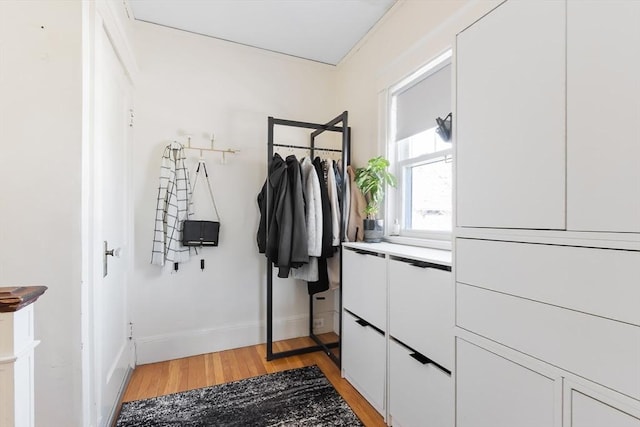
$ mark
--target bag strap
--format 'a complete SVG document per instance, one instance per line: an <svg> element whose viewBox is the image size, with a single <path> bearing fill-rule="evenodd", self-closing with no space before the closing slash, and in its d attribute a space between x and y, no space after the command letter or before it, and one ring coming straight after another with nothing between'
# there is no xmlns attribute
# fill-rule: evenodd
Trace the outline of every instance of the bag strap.
<svg viewBox="0 0 640 427"><path fill-rule="evenodd" d="M193 186L192 195L195 191L201 167L203 169L209 192L213 207L219 222L220 220L220 216L217 209L213 192L211 187L207 170L205 162L201 159L198 164L195 177Z"/></svg>

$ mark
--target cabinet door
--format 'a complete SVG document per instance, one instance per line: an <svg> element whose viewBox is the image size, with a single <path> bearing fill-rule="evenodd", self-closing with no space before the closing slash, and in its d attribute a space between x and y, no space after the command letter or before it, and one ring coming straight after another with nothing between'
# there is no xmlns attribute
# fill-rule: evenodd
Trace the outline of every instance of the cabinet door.
<svg viewBox="0 0 640 427"><path fill-rule="evenodd" d="M353 313L371 323L381 330L386 331L386 315L387 311L386 260L383 254L380 254L345 248L343 255L343 306Z"/></svg>
<svg viewBox="0 0 640 427"><path fill-rule="evenodd" d="M457 339L456 408L456 427L553 427L555 415L554 410L554 380L537 372L461 339Z"/></svg>
<svg viewBox="0 0 640 427"><path fill-rule="evenodd" d="M640 418L628 413L574 390L571 394L571 427L601 427L605 426L626 427L640 427Z"/></svg>
<svg viewBox="0 0 640 427"><path fill-rule="evenodd" d="M453 381L450 375L432 364L426 364L411 356L415 353L393 340L390 340L390 371L389 380L390 384L389 411L392 427L403 427L436 426L449 427L453 426L454 410L454 404Z"/></svg>
<svg viewBox="0 0 640 427"><path fill-rule="evenodd" d="M454 343L453 337L454 317L453 280L450 272L430 267L424 267L420 262L402 261L392 259L389 263L389 332L391 336L422 353L426 356L447 368L452 370Z"/></svg>
<svg viewBox="0 0 640 427"><path fill-rule="evenodd" d="M459 34L456 43L456 124L457 226L544 229L565 229L565 30L565 3L561 1L507 1Z"/></svg>
<svg viewBox="0 0 640 427"><path fill-rule="evenodd" d="M572 1L568 2L567 29L568 33L567 58L567 229L585 231L640 232L640 79L640 2L624 0L608 1Z"/></svg>
<svg viewBox="0 0 640 427"><path fill-rule="evenodd" d="M385 406L384 404L386 369L386 349L385 336L366 322L359 318L345 311L343 319L342 356L342 366L343 376L383 415Z"/></svg>
<svg viewBox="0 0 640 427"><path fill-rule="evenodd" d="M640 327L584 313L484 289L459 283L456 287L456 322L460 327L501 344L634 398L640 399Z"/></svg>

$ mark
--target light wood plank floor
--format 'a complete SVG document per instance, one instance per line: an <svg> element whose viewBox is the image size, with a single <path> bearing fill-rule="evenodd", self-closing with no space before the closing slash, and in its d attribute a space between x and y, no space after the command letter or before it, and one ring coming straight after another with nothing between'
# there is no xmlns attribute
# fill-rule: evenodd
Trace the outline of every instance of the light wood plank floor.
<svg viewBox="0 0 640 427"><path fill-rule="evenodd" d="M144 399L229 382L273 372L313 365L317 365L353 410L366 426L385 426L383 419L373 407L345 380L341 378L339 368L322 352L318 352L284 358L266 362L266 346L262 344L253 346L138 366L134 371L123 397L123 402ZM311 338L303 337L274 343L273 351L278 352L311 345Z"/></svg>

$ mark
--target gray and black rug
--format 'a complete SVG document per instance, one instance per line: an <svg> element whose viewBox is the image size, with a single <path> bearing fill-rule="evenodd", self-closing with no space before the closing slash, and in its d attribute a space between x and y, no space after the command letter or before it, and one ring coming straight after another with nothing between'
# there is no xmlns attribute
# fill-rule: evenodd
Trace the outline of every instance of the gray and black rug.
<svg viewBox="0 0 640 427"><path fill-rule="evenodd" d="M364 426L317 366L311 366L251 378L234 382L143 400L124 403L116 427L185 426L192 427L219 426Z"/></svg>

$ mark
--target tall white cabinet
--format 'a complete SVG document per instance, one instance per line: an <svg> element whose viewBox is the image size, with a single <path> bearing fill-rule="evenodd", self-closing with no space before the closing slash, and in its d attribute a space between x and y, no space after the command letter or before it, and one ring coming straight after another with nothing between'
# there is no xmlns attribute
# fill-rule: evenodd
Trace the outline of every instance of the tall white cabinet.
<svg viewBox="0 0 640 427"><path fill-rule="evenodd" d="M640 77L640 2L575 0L542 2L508 0L456 36L456 225L454 251L456 323L456 426L461 427L533 426L537 427L640 426Z"/></svg>
<svg viewBox="0 0 640 427"><path fill-rule="evenodd" d="M562 1L517 1L504 4L458 35L456 60L457 146L457 217L459 226L546 229L565 229L565 107L565 8Z"/></svg>
<svg viewBox="0 0 640 427"><path fill-rule="evenodd" d="M457 35L456 44L456 98L457 226L472 227L638 233L640 229L640 81L640 4L635 1L559 1L508 1Z"/></svg>

